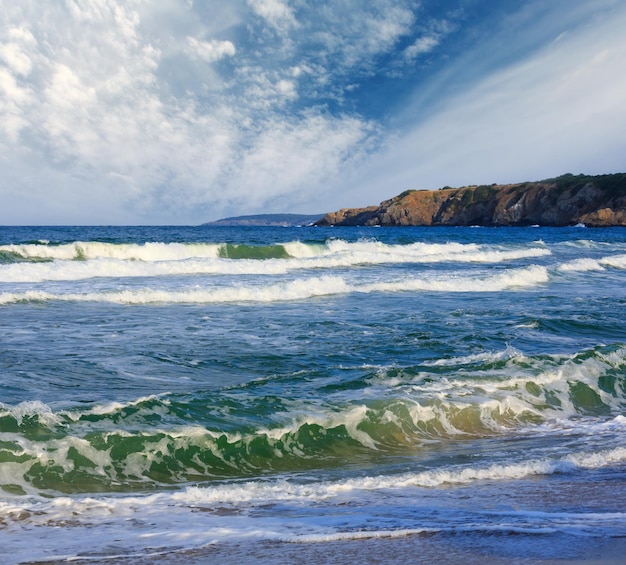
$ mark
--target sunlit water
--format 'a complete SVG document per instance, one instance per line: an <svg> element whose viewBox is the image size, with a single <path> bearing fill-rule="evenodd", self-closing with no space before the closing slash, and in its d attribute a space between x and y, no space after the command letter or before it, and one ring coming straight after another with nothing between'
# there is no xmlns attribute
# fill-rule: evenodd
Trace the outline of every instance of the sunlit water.
<svg viewBox="0 0 626 565"><path fill-rule="evenodd" d="M379 539L414 539L413 547L447 546L449 559L470 549L511 559L575 559L590 545L626 537L626 231L622 229L472 228L10 228L0 228L0 538L4 564L50 560L126 562L130 559L174 560L198 551L216 552L222 562L291 559L294 549ZM270 543L285 549L258 553Z"/></svg>

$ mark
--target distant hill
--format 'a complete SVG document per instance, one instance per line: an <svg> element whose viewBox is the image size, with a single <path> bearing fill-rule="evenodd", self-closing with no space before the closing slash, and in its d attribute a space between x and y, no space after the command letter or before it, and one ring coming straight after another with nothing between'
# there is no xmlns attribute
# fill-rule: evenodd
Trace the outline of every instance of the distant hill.
<svg viewBox="0 0 626 565"><path fill-rule="evenodd" d="M282 227L310 225L316 222L322 218L324 214L307 215L297 214L260 214L256 215L251 215L230 217L203 224L201 225L210 226L275 226Z"/></svg>
<svg viewBox="0 0 626 565"><path fill-rule="evenodd" d="M593 176L566 174L556 178L518 184L469 186L458 188L445 187L438 190L409 190L376 206L343 209L326 215L315 225L362 226L525 226L531 225L552 226L564 226L582 224L591 227L626 226L626 173Z"/></svg>

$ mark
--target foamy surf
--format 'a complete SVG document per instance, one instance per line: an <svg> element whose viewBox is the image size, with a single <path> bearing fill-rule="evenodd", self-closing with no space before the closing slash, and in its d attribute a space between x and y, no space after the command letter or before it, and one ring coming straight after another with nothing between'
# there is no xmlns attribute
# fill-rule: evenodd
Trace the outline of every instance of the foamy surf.
<svg viewBox="0 0 626 565"><path fill-rule="evenodd" d="M33 244L0 246L0 257L3 253L9 259L0 265L0 282L15 283L73 280L82 280L92 278L160 277L190 275L277 275L308 269L325 270L362 265L395 264L434 264L450 262L483 264L504 263L529 258L537 258L550 255L550 250L543 247L508 249L470 244L432 244L388 245L373 241L351 242L340 240L329 240L324 243L303 243L297 241L267 246L223 244L185 244L173 243L115 244L92 242L80 242L55 246Z"/></svg>
<svg viewBox="0 0 626 565"><path fill-rule="evenodd" d="M590 469L597 469L626 462L626 450L620 448L601 452L580 451L569 458L559 457L483 466L450 466L442 469L387 475L372 475L339 480L298 482L281 478L246 482L236 485L190 486L181 491L129 496L79 496L50 499L31 497L0 503L0 519L5 526L0 533L0 540L13 546L13 563L50 558L50 552L65 560L82 559L119 559L173 556L183 549L198 551L208 547L216 548L253 541L313 544L440 534L466 535L471 532L537 535L548 535L558 532L581 536L624 535L626 513L617 511L574 512L563 510L536 512L505 506L496 510L489 502L483 507L479 499L497 496L499 484L512 483L519 489L542 489L550 496L544 478L556 475L573 477ZM431 508L433 496L448 497L460 488L471 506ZM69 521L73 520L74 541L81 532L91 532L89 548L59 536ZM40 551L41 544L19 544L17 536L35 528L44 537L46 556ZM394 513L385 513L383 506L393 505ZM116 539L115 548L110 545L110 539ZM282 512L271 511L278 506Z"/></svg>
<svg viewBox="0 0 626 565"><path fill-rule="evenodd" d="M68 244L53 245L47 244L16 244L0 246L0 252L8 252L24 259L57 260L67 261L72 260L116 259L121 260L136 260L149 262L160 261L178 261L193 258L214 258L219 256L220 244L148 242L140 244L106 243L101 242L79 241Z"/></svg>
<svg viewBox="0 0 626 565"><path fill-rule="evenodd" d="M0 485L9 485L12 492L24 494L81 492L84 484L97 485L104 491L121 482L136 488L224 478L245 478L255 473L312 469L334 463L338 457L356 457L423 453L450 440L467 441L484 438L569 436L573 431L602 441L606 435L626 436L625 418L619 415L626 403L622 373L626 362L625 349L582 351L573 357L532 358L513 349L406 368L381 368L360 380L361 386L334 387L331 395L318 400L295 388L281 400L272 399L270 413L265 405L274 385L272 380L196 395L194 410L211 407L204 424L188 421L186 414L191 408L189 397L169 393L142 397L124 402L108 402L84 408L56 410L41 401L27 401L14 405L0 404L2 452L8 459L3 463ZM538 459L532 467L550 475L572 464L583 468L620 462L625 451L619 450L599 450L592 460L566 455L548 467ZM420 475L419 487L488 477L482 467L452 478L436 474ZM524 466L507 468L512 477L525 477ZM440 378L441 370L463 378ZM592 420L601 413L606 421Z"/></svg>
<svg viewBox="0 0 626 565"><path fill-rule="evenodd" d="M82 260L104 259L133 260L148 262L175 261L197 258L266 259L276 256L299 259L319 256L358 257L357 261L385 262L389 261L426 260L439 262L449 260L493 262L550 255L551 251L541 244L526 248L508 249L499 245L486 245L450 243L438 244L425 243L399 244L387 244L373 239L354 241L338 239L329 239L324 242L308 243L296 240L279 244L263 245L249 245L218 242L214 243L184 243L150 242L139 244L111 243L88 241L57 245L45 244L20 244L0 245L0 253L12 254L16 260Z"/></svg>
<svg viewBox="0 0 626 565"><path fill-rule="evenodd" d="M563 264L558 267L561 271L585 272L588 271L603 271L608 268L622 269L626 269L626 255L622 254L610 256L605 256L598 259L586 258L577 259Z"/></svg>
<svg viewBox="0 0 626 565"><path fill-rule="evenodd" d="M284 283L254 286L248 286L237 284L223 288L197 288L179 291L151 289L140 289L79 293L53 293L45 291L7 292L0 293L0 304L24 302L66 301L87 302L106 302L120 304L147 304L160 303L201 304L235 302L280 302L309 299L315 297L354 293L389 292L494 292L533 287L548 282L549 276L546 267L533 266L514 270L493 276L456 277L452 278L434 277L424 278L408 277L392 282L362 283L351 283L343 277L331 276L300 278Z"/></svg>
<svg viewBox="0 0 626 565"><path fill-rule="evenodd" d="M282 480L275 482L249 482L233 486L190 487L182 492L171 495L174 500L194 505L231 504L264 504L272 502L302 500L323 502L338 497L354 496L360 491L377 491L402 490L408 487L436 488L444 486L464 485L479 482L517 480L542 475L573 473L577 470L592 469L624 463L626 459L626 447L598 452L581 452L554 459L529 460L513 464L501 464L484 467L462 467L386 476L371 476L328 483L297 484Z"/></svg>

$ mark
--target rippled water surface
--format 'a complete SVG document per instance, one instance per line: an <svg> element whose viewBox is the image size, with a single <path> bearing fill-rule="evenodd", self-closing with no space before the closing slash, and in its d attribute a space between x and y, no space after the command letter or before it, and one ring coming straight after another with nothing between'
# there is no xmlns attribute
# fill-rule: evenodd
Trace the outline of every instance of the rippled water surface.
<svg viewBox="0 0 626 565"><path fill-rule="evenodd" d="M0 227L0 546L7 549L8 563L148 560L201 562L212 555L224 562L293 561L302 547L313 558L322 546L339 562L353 550L362 556L398 551L410 562L484 559L521 560L599 558L608 542L626 538L626 231L622 229L549 228L382 228Z"/></svg>

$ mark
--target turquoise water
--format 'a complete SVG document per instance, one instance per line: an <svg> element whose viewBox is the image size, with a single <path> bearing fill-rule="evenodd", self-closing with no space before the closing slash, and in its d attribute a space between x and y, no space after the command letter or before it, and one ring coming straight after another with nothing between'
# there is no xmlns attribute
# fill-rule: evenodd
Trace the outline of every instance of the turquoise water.
<svg viewBox="0 0 626 565"><path fill-rule="evenodd" d="M623 229L547 228L430 228L2 227L0 233L0 541L11 563L89 559L113 562L159 554L161 560L203 548L218 548L223 562L241 542L313 544L425 535L455 547L496 546L507 559L577 558L583 546L626 536L626 321L626 233Z"/></svg>

